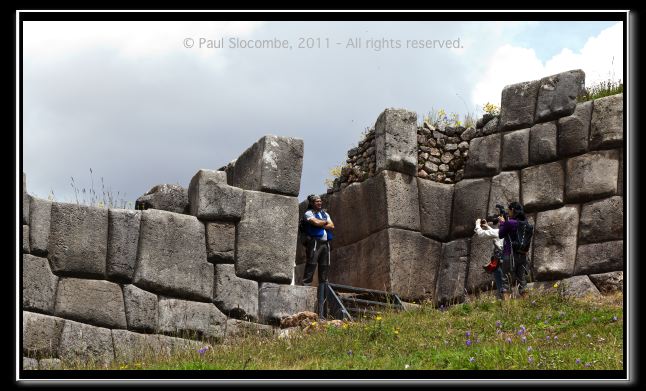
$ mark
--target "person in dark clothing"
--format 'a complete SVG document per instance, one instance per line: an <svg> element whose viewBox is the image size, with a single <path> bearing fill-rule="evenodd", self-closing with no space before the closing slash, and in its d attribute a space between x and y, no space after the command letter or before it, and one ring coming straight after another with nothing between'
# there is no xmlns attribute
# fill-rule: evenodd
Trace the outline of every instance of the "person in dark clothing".
<svg viewBox="0 0 646 391"><path fill-rule="evenodd" d="M314 273L318 264L318 279L320 283L328 281L328 275L330 264L330 248L329 244L332 239L332 232L334 225L329 214L322 208L322 201L320 197L315 194L308 196L309 207L305 214L305 218L307 222L306 234L308 239L307 250L307 261L305 267L303 279L303 284L307 286L312 283Z"/></svg>
<svg viewBox="0 0 646 391"><path fill-rule="evenodd" d="M513 250L512 241L517 240L517 231L519 223L517 222L526 220L523 208L521 204L517 202L511 202L508 207L509 218L505 221L504 217L500 216L499 237L504 240L502 269L497 273L504 273L510 277L506 279L502 279L503 283L502 292L506 293L510 292L509 285L509 281L513 281L513 285L518 284L518 294L524 297L526 295L527 283L527 255Z"/></svg>

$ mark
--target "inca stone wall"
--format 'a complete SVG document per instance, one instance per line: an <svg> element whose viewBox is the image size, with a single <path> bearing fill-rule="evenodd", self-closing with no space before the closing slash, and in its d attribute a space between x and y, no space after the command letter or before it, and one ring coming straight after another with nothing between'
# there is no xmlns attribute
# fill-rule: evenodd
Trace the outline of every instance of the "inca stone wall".
<svg viewBox="0 0 646 391"><path fill-rule="evenodd" d="M437 303L460 302L466 293L493 288L492 275L484 272L481 265L487 263L492 251L491 240L474 237L474 220L495 213L495 203L521 202L536 229L530 253L530 281L548 281L573 278L572 283L578 286L584 282L593 287L614 286L607 279L623 278L623 95L614 95L582 103L575 102L584 87L584 72L577 70L504 87L500 115L482 117L474 128L434 129L427 124L417 128L415 115L405 110L388 109L378 117L375 129L357 149L349 152L349 164L360 168L364 174L355 176L354 167L322 198L336 225L330 272L330 281L361 287L396 291L405 299L432 298ZM302 272L306 254L300 248L297 257L297 275ZM417 162L416 170L410 168L410 161ZM304 212L306 203L299 208Z"/></svg>
<svg viewBox="0 0 646 391"><path fill-rule="evenodd" d="M291 285L297 243L298 201L303 153L303 140L266 135L222 170L201 169L193 177L187 190L177 185L158 185L138 199L137 210L109 209L43 200L27 194L26 177L23 173L22 254L23 355L25 368L56 369L64 363L96 362L105 365L140 360L147 355L169 354L178 349L195 349L244 334L271 334L281 317L301 311L316 309L316 288Z"/></svg>

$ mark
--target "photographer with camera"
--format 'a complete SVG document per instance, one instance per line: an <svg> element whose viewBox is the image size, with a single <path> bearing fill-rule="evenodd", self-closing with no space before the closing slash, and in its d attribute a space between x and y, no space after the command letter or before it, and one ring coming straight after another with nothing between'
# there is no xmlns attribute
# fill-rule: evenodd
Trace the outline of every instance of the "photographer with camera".
<svg viewBox="0 0 646 391"><path fill-rule="evenodd" d="M496 286L498 299L503 299L503 286L507 285L506 278L500 267L500 263L503 251L503 240L499 238L499 229L489 226L488 222L495 226L498 222L497 216L491 216L484 219L477 219L474 231L478 237L493 239L493 252L489 263L483 266L484 272L493 273Z"/></svg>
<svg viewBox="0 0 646 391"><path fill-rule="evenodd" d="M515 284L518 284L518 292L523 298L526 294L527 280L526 282L527 270L527 252L533 231L533 227L527 222L522 205L517 202L511 202L508 207L508 213L504 213L504 208L500 205L495 205L501 212L499 230L499 238L504 239L503 252L503 259L504 271L508 273ZM503 290L509 292L509 287L505 280Z"/></svg>

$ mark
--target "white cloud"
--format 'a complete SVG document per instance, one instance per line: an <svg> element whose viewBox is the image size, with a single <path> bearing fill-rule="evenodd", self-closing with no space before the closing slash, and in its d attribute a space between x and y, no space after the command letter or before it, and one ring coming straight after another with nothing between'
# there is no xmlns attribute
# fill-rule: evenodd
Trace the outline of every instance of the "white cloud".
<svg viewBox="0 0 646 391"><path fill-rule="evenodd" d="M557 54L543 63L537 56L533 49L529 49L507 45L502 46L495 50L491 56L485 72L473 90L472 95L472 102L478 106L488 102L499 104L502 90L506 85L538 79L542 77L574 69L582 69L586 74L586 86L610 79L617 80L622 79L623 69L623 50L624 46L621 21L610 27L603 30L595 37L590 37L578 53L568 48L564 48Z"/></svg>

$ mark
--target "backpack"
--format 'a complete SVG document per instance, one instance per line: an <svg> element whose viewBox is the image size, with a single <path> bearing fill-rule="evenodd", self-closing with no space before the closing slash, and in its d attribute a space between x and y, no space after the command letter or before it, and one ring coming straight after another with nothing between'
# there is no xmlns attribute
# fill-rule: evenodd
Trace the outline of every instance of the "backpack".
<svg viewBox="0 0 646 391"><path fill-rule="evenodd" d="M531 240L533 235L534 228L532 224L525 220L519 220L515 240L512 240L511 244L514 251L517 252L526 254L529 250L531 244Z"/></svg>
<svg viewBox="0 0 646 391"><path fill-rule="evenodd" d="M300 241L303 246L307 246L310 238L308 232L307 228L309 224L309 223L305 217L304 213L301 217L299 221L298 228L298 236L299 234ZM326 220L327 218L327 213L324 211L322 211L322 218L323 216Z"/></svg>

